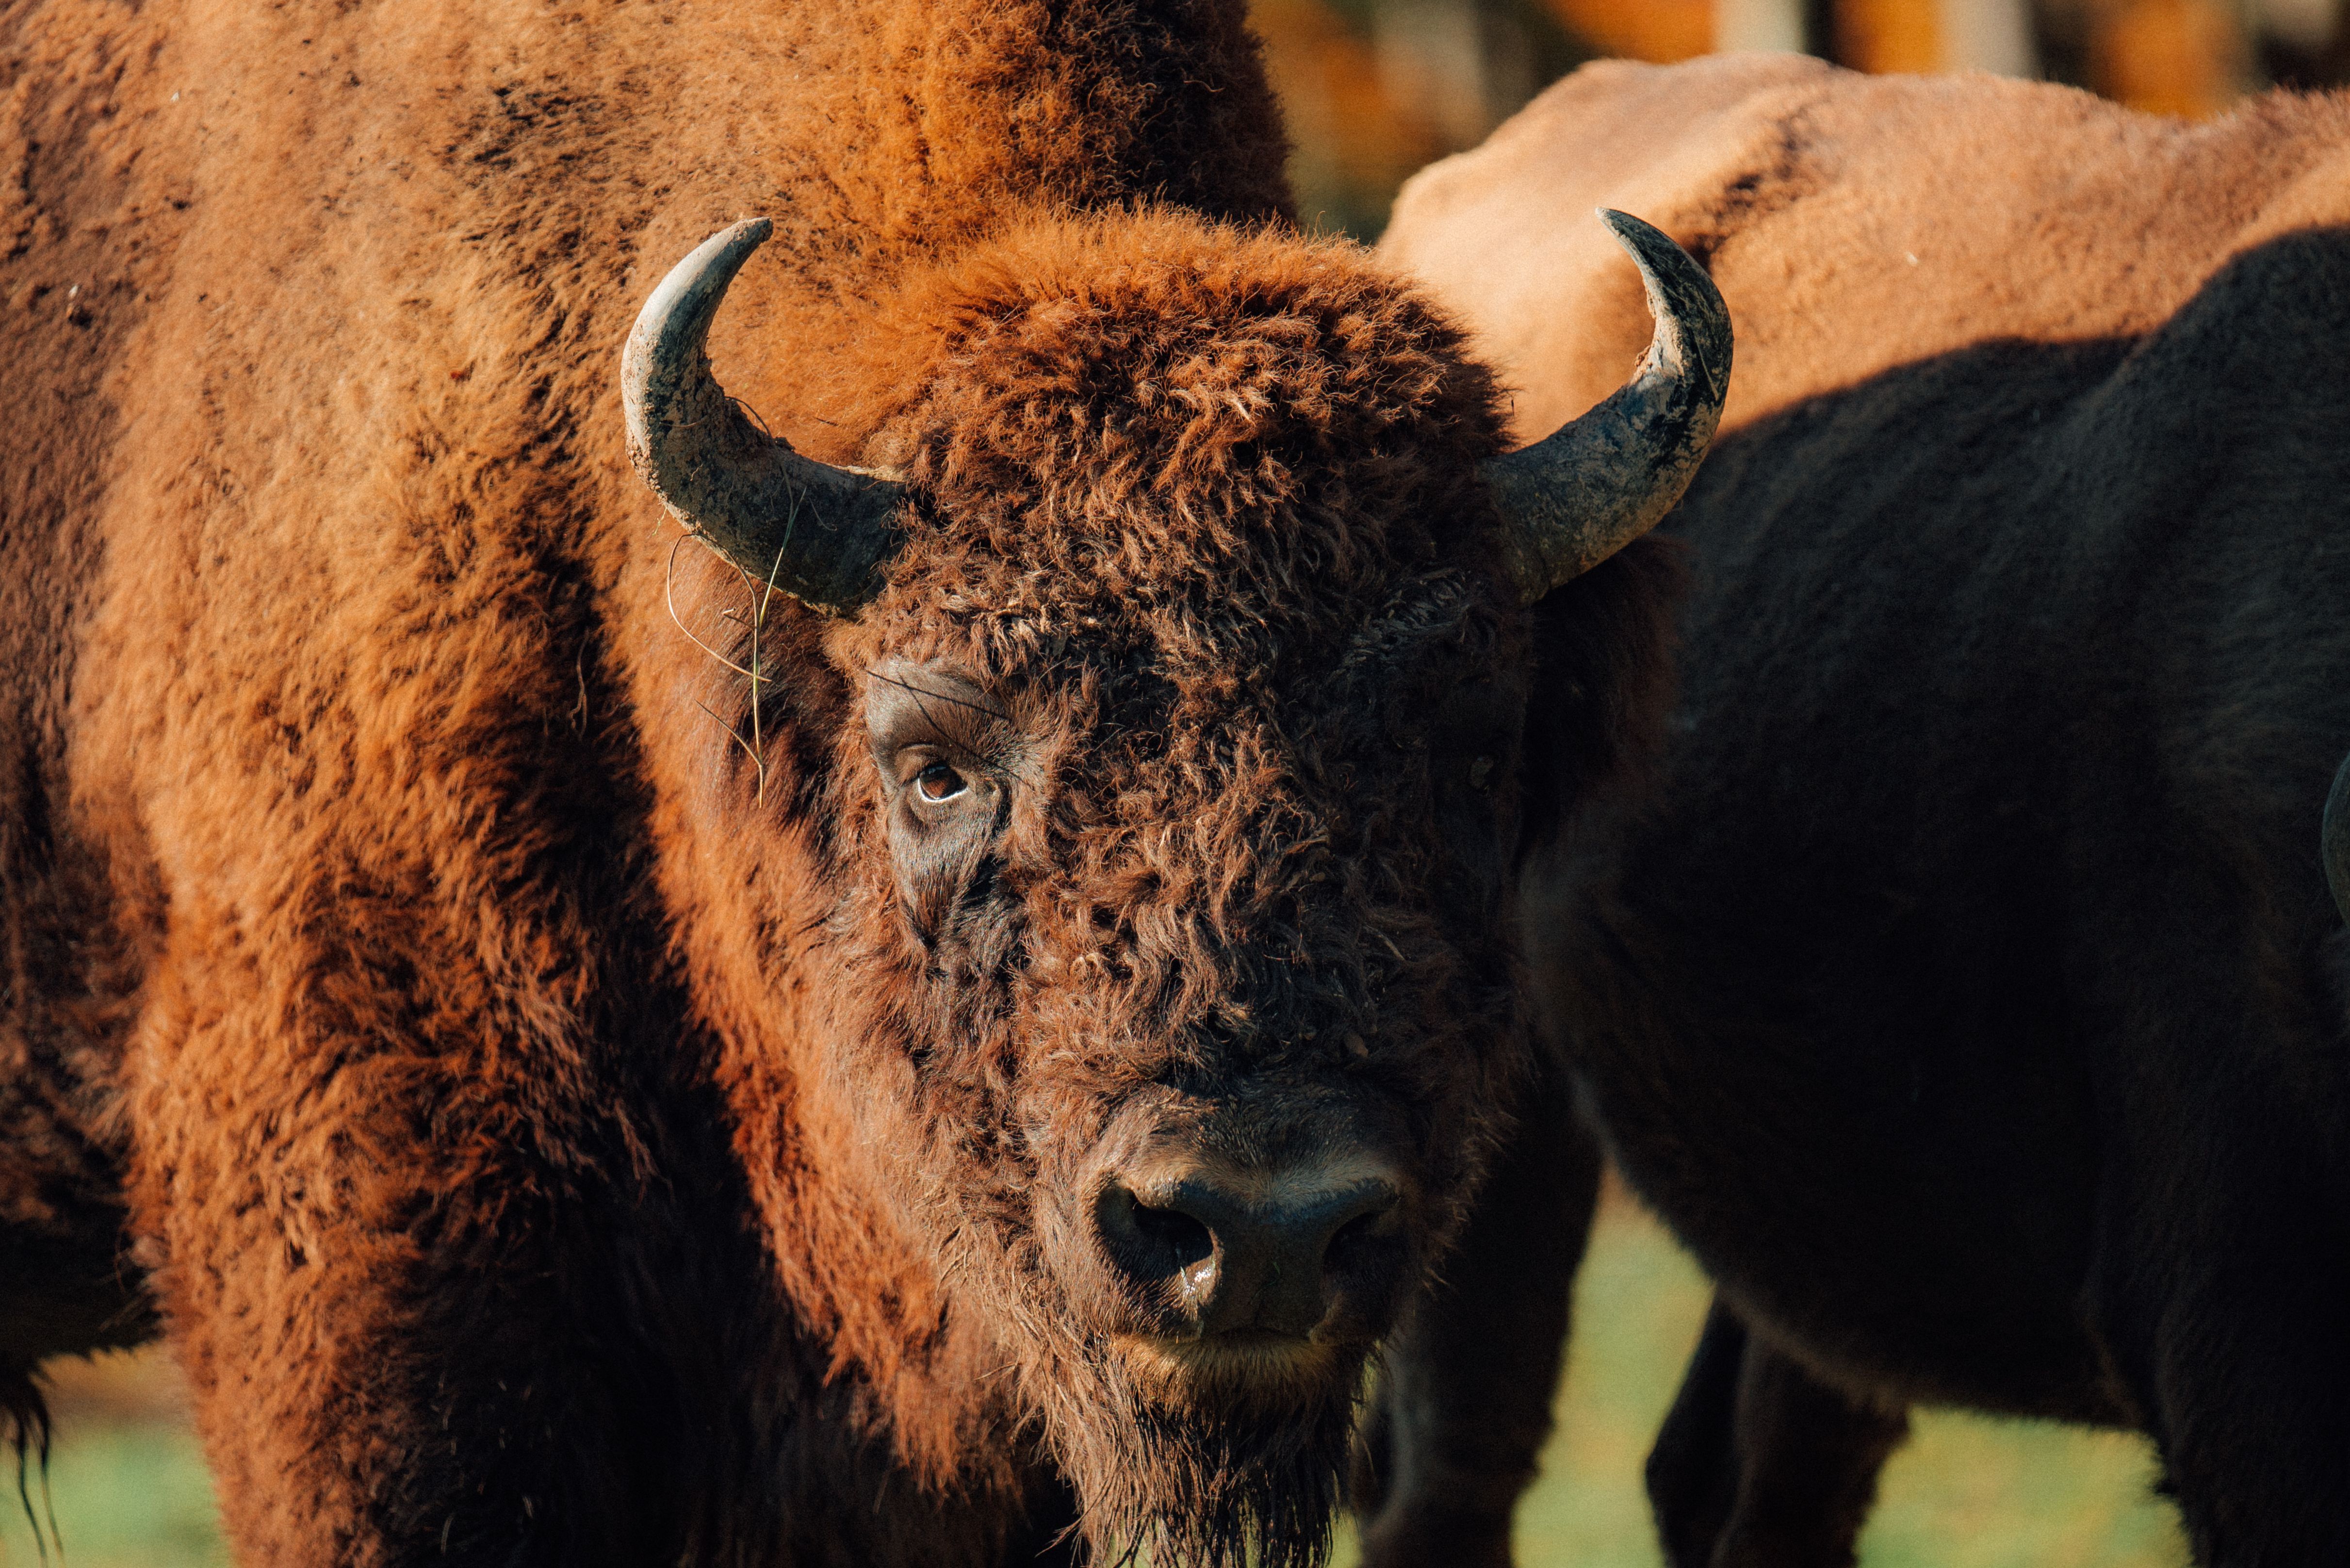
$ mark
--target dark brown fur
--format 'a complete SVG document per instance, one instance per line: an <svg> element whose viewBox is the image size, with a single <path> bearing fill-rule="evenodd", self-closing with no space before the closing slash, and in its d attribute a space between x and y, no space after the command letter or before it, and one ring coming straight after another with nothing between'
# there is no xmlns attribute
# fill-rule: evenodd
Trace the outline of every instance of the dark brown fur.
<svg viewBox="0 0 2350 1568"><path fill-rule="evenodd" d="M230 1536L246 1563L889 1563L1031 1561L1064 1531L1109 1549L1156 1536L1159 1562L1311 1561L1326 1540L1364 1358L1450 1244L1520 1069L1507 909L1520 823L1518 757L1595 784L1645 715L1664 581L1638 550L1527 618L1495 592L1478 462L1502 444L1492 387L1440 317L1351 247L1289 232L1277 124L1235 5L1072 4L286 7L58 0L5 13L5 527L0 527L0 837L10 1009L0 1044L0 1391L24 1407L41 1357L164 1332L190 1376ZM1077 1215L1104 1148L1172 1126L1242 1163L1360 1145L1402 1173L1409 1207L1387 1293L1272 1377L1155 1381L1109 1346L1146 1310L1090 1270ZM708 232L754 212L778 225L720 318L712 353L729 389L816 456L902 465L919 499L912 539L880 600L849 623L763 601L664 518L621 455L617 349L640 299ZM865 735L873 684L906 669L959 671L985 699L960 741L1008 804L985 836L910 849ZM1586 701L1526 740L1524 694L1538 645Z"/></svg>
<svg viewBox="0 0 2350 1568"><path fill-rule="evenodd" d="M1529 949L1551 1023L1626 1172L1720 1282L1722 1301L1649 1471L1667 1546L1680 1565L1848 1563L1880 1466L1917 1402L2139 1427L2158 1442L2199 1561L2230 1564L2334 1562L2350 1555L2350 1358L2342 1334L2350 1223L2343 936L2317 861L2319 810L2350 734L2350 452L2341 434L2350 394L2350 101L2276 95L2206 126L2153 119L2045 85L1859 78L1799 61L1748 57L1678 69L1596 68L1556 88L1487 149L1422 177L1386 244L1464 310L1543 419L1596 395L1586 361L1638 327L1575 254L1542 262L1545 213L1637 204L1704 253L1740 326L1740 379L1715 452L1668 530L1690 548L1697 582L1681 620L1683 687L1656 788L1529 872Z"/></svg>

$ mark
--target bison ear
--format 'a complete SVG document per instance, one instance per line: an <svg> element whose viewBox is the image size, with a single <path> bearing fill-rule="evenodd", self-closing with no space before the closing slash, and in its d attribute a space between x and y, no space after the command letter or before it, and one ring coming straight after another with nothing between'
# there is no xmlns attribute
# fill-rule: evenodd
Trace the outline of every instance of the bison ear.
<svg viewBox="0 0 2350 1568"><path fill-rule="evenodd" d="M2345 922L2350 922L2350 758L2345 758L2334 779L2324 812L2321 835L2324 868L2332 895Z"/></svg>
<svg viewBox="0 0 2350 1568"><path fill-rule="evenodd" d="M677 517L743 571L827 614L851 614L879 592L886 566L903 538L896 520L905 488L887 476L829 465L808 458L756 428L712 376L706 354L707 331L730 285L749 255L772 232L763 217L736 223L705 242L671 270L644 306L623 350L621 378L629 452L639 473Z"/></svg>
<svg viewBox="0 0 2350 1568"><path fill-rule="evenodd" d="M1659 522L1684 493L1710 446L1727 396L1733 339L1726 306L1707 273L1669 236L1636 217L1603 208L1597 215L1637 263L1655 324L1652 341L1630 380L1596 407L1537 443L1484 463L1482 472L1503 516L1504 564L1523 602L1530 604L1602 561Z"/></svg>

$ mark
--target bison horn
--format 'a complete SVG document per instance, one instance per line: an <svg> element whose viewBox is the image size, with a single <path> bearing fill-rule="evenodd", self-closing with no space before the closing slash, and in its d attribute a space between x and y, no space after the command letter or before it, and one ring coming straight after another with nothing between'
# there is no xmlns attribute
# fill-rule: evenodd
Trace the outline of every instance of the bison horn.
<svg viewBox="0 0 2350 1568"><path fill-rule="evenodd" d="M1652 341L1631 379L1593 410L1532 446L1490 461L1482 468L1505 523L1505 565L1524 602L1530 604L1605 559L1659 522L1684 493L1709 448L1722 412L1731 362L1732 337L1727 309L1709 275L1672 239L1646 223L1619 212L1601 208L1597 215L1631 255L1641 274L1655 327Z"/></svg>
<svg viewBox="0 0 2350 1568"><path fill-rule="evenodd" d="M850 614L879 591L883 569L901 539L895 518L905 490L889 477L817 462L756 428L712 376L705 350L707 333L727 289L748 256L773 231L768 219L738 222L705 242L671 271L643 306L622 352L622 390L629 452L639 473L676 516L739 568L827 614Z"/></svg>
<svg viewBox="0 0 2350 1568"><path fill-rule="evenodd" d="M2330 889L2345 922L2350 922L2350 758L2345 758L2334 779L2324 812L2321 833L2324 868Z"/></svg>

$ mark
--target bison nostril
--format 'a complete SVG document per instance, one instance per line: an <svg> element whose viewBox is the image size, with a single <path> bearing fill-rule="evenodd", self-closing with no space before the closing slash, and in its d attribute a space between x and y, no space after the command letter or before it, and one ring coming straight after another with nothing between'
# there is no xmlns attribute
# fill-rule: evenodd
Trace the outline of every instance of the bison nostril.
<svg viewBox="0 0 2350 1568"><path fill-rule="evenodd" d="M1168 1262L1168 1272L1191 1269L1213 1258L1214 1238L1208 1226L1193 1217L1172 1209L1154 1207L1136 1201L1133 1210L1134 1224L1140 1238Z"/></svg>
<svg viewBox="0 0 2350 1568"><path fill-rule="evenodd" d="M1145 1203L1130 1189L1115 1182L1104 1189L1096 1205L1097 1231L1112 1264L1129 1282L1171 1307L1180 1302L1188 1312L1196 1313L1198 1300L1211 1293L1216 1274L1216 1239L1210 1226L1198 1218L1174 1208Z"/></svg>

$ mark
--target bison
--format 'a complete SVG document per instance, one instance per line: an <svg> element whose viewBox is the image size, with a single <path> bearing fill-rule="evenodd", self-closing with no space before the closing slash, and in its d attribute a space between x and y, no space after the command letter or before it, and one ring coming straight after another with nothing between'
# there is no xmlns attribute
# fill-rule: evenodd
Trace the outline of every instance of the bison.
<svg viewBox="0 0 2350 1568"><path fill-rule="evenodd" d="M2350 99L2274 95L2203 126L2137 115L2065 88L1990 79L1869 79L1792 58L1742 57L1676 67L1592 67L1553 90L1480 150L1419 176L1382 246L1468 319L1476 346L1518 385L1524 429L1587 404L1635 315L1569 216L1600 200L1646 211L1707 262L1741 327L1741 377L1713 455L1664 531L1688 554L1694 586L1678 623L1679 694L1647 785L1564 831L1524 871L1525 949L1551 1038L1623 1170L1719 1282L1718 1303L1648 1469L1664 1544L1678 1565L1847 1563L1882 1463L1922 1403L2139 1428L2152 1437L2199 1562L2257 1564L2350 1560L2350 959L2317 855L2321 805L2350 736Z"/></svg>
<svg viewBox="0 0 2350 1568"><path fill-rule="evenodd" d="M1596 413L1506 456L1497 388L1438 309L1357 247L1294 228L1275 114L1235 0L317 5L28 0L6 13L5 430L0 436L0 873L8 968L0 1101L0 1397L35 1429L41 1359L162 1334L185 1371L238 1557L257 1563L973 1563L1149 1547L1161 1563L1311 1563L1323 1552L1367 1355L1409 1334L1526 1075L1510 922L1520 857L1613 775L1657 684L1669 568L1636 539L1685 485L1721 411L1730 346L1719 298L1690 258L1633 220L1612 219L1659 305L1646 368Z"/></svg>

